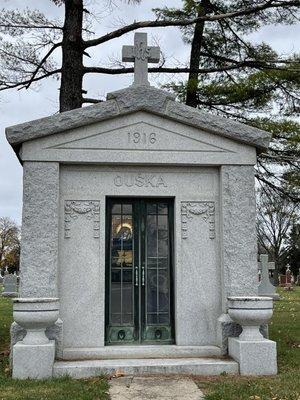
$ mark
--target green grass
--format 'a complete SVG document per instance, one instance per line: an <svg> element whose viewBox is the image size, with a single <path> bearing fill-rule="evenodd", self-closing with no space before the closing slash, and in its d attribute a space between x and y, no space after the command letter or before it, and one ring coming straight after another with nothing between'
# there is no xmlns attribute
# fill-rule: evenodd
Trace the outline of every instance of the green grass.
<svg viewBox="0 0 300 400"><path fill-rule="evenodd" d="M3 359L3 352L7 352L7 351L9 347L10 336L9 334L10 326L12 322L12 303L10 299L1 297L1 286L0 289L0 353Z"/></svg>
<svg viewBox="0 0 300 400"><path fill-rule="evenodd" d="M109 399L108 392L108 380L102 377L80 380L71 380L70 378L52 379L43 381L25 380L13 380L10 373L8 357L9 341L9 330L12 319L12 304L11 300L0 297L0 400L91 400L105 400Z"/></svg>
<svg viewBox="0 0 300 400"><path fill-rule="evenodd" d="M286 292L279 288L281 300L274 303L274 315L269 327L269 333L270 339L277 341L279 374L275 377L262 377L256 378L224 376L213 379L203 379L197 380L198 385L206 394L205 400L300 400L300 287L298 287L292 292Z"/></svg>
<svg viewBox="0 0 300 400"><path fill-rule="evenodd" d="M277 341L279 373L277 377L264 377L256 378L224 376L208 379L202 378L197 380L198 385L206 394L205 400L300 400L300 286L293 292L285 292L279 288L282 299L275 303L274 316L270 325L270 339ZM103 400L108 399L108 384L106 379L101 377L83 380L72 380L68 378L39 381L26 380L24 381L12 380L8 364L9 328L12 321L12 307L11 300L0 297L0 400Z"/></svg>

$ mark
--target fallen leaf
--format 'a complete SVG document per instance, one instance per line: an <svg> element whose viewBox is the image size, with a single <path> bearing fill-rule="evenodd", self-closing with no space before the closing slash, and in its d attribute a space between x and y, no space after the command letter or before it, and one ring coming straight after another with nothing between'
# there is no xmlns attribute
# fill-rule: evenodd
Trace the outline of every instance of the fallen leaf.
<svg viewBox="0 0 300 400"><path fill-rule="evenodd" d="M125 373L121 370L116 370L116 373L112 376L116 378L117 378L125 376Z"/></svg>

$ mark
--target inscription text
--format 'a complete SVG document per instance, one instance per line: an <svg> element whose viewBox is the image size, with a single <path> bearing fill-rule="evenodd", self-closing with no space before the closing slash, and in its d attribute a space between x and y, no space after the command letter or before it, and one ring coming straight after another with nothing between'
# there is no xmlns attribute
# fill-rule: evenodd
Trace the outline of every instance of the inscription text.
<svg viewBox="0 0 300 400"><path fill-rule="evenodd" d="M145 144L143 145L151 144L151 145L155 144L157 140L156 133L148 133L142 132L144 133L136 132L132 132L134 133L128 132L128 141L129 143L140 144Z"/></svg>
<svg viewBox="0 0 300 400"><path fill-rule="evenodd" d="M161 175L153 174L133 174L131 175L116 175L114 178L114 185L118 187L124 186L129 187L151 187L155 188L162 187L167 187L167 184L164 179Z"/></svg>

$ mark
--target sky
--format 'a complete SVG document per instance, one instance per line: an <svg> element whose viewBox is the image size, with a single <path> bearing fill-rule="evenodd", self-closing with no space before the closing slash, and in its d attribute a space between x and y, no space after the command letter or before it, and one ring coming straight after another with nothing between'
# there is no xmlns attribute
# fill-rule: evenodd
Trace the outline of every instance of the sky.
<svg viewBox="0 0 300 400"><path fill-rule="evenodd" d="M58 96L59 82L50 78L37 87L28 90L0 92L0 215L12 218L19 224L21 223L22 203L22 168L15 154L5 138L5 127L14 125L57 113L59 107L58 102ZM181 0L151 0L151 7L147 6L148 1L143 1L140 6L126 4L120 0L114 0L115 7L111 8L108 6L109 0L87 0L88 8L93 10L95 15L93 27L96 37L104 34L119 27L124 23L130 23L136 20L153 19L153 13L149 10L156 7L171 6L176 7L182 4ZM294 26L268 26L251 35L251 40L258 43L263 41L269 44L278 52L284 56L292 52L300 52L300 25ZM140 31L148 32L148 40L150 45L159 45L170 64L179 60L184 63L188 60L189 48L182 42L180 31L176 28L148 28ZM105 98L107 93L129 86L132 82L132 75L107 75L91 74L84 82L84 89L88 90L88 97ZM126 44L133 44L133 32L88 51L92 60L85 60L86 65L98 66L107 64L112 59L120 59L122 46ZM49 0L0 0L0 8L39 9L49 18L63 18L63 7L57 7ZM158 86L171 76L151 75L150 79L151 85ZM55 56L59 63L60 55L58 51Z"/></svg>

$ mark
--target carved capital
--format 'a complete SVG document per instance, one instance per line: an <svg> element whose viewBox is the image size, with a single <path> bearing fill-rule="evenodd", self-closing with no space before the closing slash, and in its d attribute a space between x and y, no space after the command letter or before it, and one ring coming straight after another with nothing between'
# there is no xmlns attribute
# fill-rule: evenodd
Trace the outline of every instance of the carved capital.
<svg viewBox="0 0 300 400"><path fill-rule="evenodd" d="M214 240L215 236L215 203L206 201L194 201L192 202L181 202L181 224L182 238L185 239L188 237L188 221L193 219L194 216L200 216L208 223L209 227L209 238Z"/></svg>
<svg viewBox="0 0 300 400"><path fill-rule="evenodd" d="M66 200L65 203L65 227L64 225L65 231L65 238L69 238L71 237L70 233L71 225L72 220L76 220L80 215L84 215L85 218L89 220L93 220L93 232L94 230L93 238L99 238L100 220L100 201L80 200Z"/></svg>

